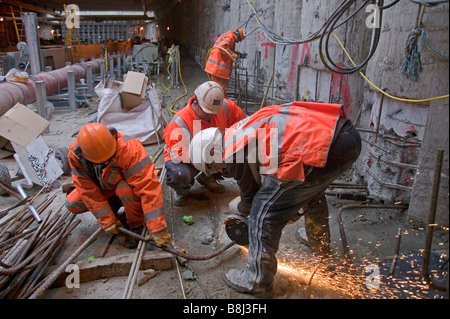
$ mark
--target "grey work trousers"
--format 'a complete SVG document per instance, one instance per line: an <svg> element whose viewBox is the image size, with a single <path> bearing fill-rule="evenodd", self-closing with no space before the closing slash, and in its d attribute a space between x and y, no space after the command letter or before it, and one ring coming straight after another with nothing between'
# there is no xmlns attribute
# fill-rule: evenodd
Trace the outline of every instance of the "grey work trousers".
<svg viewBox="0 0 450 319"><path fill-rule="evenodd" d="M359 133L348 120L331 145L326 166L322 168L313 168L303 182L297 180L289 181L282 181L270 176L265 177L261 187L257 187L255 182L251 180L247 174L241 173L250 171L241 166L237 169L233 170L233 163L227 166L228 172L237 180L241 190L241 198L249 199L253 196L250 192L256 192L253 197L249 219L249 250L247 264L244 277L247 278L249 290L257 290L271 285L277 270L277 261L275 255L278 250L280 240L283 229L289 221L298 217L299 210L303 208L308 239L312 246L325 255L329 250L330 239L328 219L328 209L325 197L325 191L331 183L349 168L359 156L361 149L361 139Z"/></svg>

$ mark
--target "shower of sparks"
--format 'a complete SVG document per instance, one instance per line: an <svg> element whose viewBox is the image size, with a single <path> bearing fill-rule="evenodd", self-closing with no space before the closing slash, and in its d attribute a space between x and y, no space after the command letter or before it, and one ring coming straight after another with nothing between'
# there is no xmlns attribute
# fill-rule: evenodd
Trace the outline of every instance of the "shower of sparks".
<svg viewBox="0 0 450 319"><path fill-rule="evenodd" d="M430 298L427 294L430 289L426 284L416 278L421 278L421 269L416 264L414 260L409 261L412 270L408 271L409 276L402 278L398 278L380 275L381 285L377 288L373 288L367 284L368 275L365 271L363 266L354 267L342 265L332 267L327 261L323 261L310 255L306 256L300 254L292 248L284 248L277 253L278 265L276 284L289 285L289 289L297 291L299 295L304 295L306 290L309 298L361 299L426 299ZM240 247L243 254L248 254L248 249L244 247ZM368 260L364 260L363 264L369 265L372 263ZM446 298L436 294L436 298ZM433 271L430 275L434 276Z"/></svg>

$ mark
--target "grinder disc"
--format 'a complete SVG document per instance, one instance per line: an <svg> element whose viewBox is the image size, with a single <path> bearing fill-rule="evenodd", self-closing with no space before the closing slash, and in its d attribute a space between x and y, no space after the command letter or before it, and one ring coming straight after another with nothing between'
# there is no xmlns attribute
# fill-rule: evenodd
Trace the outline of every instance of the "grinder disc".
<svg viewBox="0 0 450 319"><path fill-rule="evenodd" d="M242 246L246 246L249 244L248 233L248 218L243 216L235 215L231 215L222 222L225 224L225 229L228 236L231 240L237 242L235 243Z"/></svg>

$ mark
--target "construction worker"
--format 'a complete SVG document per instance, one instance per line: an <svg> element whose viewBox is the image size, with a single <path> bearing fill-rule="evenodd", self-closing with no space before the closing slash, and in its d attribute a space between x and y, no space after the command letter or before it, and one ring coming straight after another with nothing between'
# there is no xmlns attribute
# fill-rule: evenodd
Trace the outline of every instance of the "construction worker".
<svg viewBox="0 0 450 319"><path fill-rule="evenodd" d="M246 36L243 29L238 29L235 31L230 30L218 37L218 38L209 53L205 68L205 72L209 73L211 80L221 85L224 91L225 96L227 96L227 91L234 61L239 54L238 52L235 52L235 43L244 40Z"/></svg>
<svg viewBox="0 0 450 319"><path fill-rule="evenodd" d="M164 131L164 139L166 143L166 147L164 150L167 184L175 190L175 195L173 201L176 206L183 206L187 203L190 190L195 182L194 178L200 172L190 163L189 150L189 144L193 136L202 130L212 127L217 127L223 130L246 117L244 113L239 106L224 97L223 89L216 83L212 81L208 81L198 86L195 91L193 96L185 107L176 113ZM217 179L221 179L220 175L213 175L208 177L202 173L197 176L197 181L201 184L207 187L209 191L216 193L222 193L225 191L224 186L217 183Z"/></svg>
<svg viewBox="0 0 450 319"><path fill-rule="evenodd" d="M163 213L163 198L162 189L153 163L139 140L98 123L92 123L84 126L79 132L76 140L69 148L68 160L71 167L74 187L66 196L66 206L69 211L76 214L91 211L107 234L114 235L119 233L119 227L127 226L131 229L138 229L146 225L152 238L158 246L166 246L171 239ZM121 221L119 216L115 215L123 204L126 218Z"/></svg>
<svg viewBox="0 0 450 319"><path fill-rule="evenodd" d="M266 107L234 125L223 134L217 129L204 130L194 137L190 146L190 153L195 155L192 160L194 166L207 174L224 168L231 177L235 178L240 188L241 200L230 204L230 209L234 212L248 217L249 237L249 247L247 265L244 270L232 269L224 275L224 282L240 292L263 294L270 292L277 269L276 254L283 229L288 222L293 222L300 217L299 211L303 208L308 242L315 253L324 259L330 253L330 235L328 221L328 209L325 195L325 191L329 185L352 165L361 152L361 140L359 134L350 121L343 115L341 105L309 102L294 102L286 105Z"/></svg>

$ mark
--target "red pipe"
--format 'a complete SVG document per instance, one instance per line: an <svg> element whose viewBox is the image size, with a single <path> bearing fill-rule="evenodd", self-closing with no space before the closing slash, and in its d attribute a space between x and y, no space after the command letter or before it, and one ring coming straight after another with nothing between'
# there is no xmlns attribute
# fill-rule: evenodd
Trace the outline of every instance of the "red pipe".
<svg viewBox="0 0 450 319"><path fill-rule="evenodd" d="M61 89L67 87L67 71L74 71L76 81L85 77L87 66L92 66L94 74L100 72L100 62L104 59L96 59L87 62L79 63L66 67L48 72L42 72L36 75L28 77L28 84L21 83L9 82L0 83L0 117L11 108L18 103L30 104L36 101L35 88L35 81L45 81L47 95L51 95Z"/></svg>

